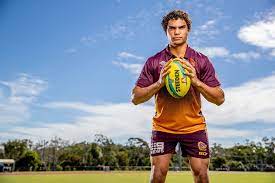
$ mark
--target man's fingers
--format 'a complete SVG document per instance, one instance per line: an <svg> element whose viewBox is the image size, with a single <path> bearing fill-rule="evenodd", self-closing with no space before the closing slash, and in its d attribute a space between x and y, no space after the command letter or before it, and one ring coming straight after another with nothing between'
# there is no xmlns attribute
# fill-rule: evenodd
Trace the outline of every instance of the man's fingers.
<svg viewBox="0 0 275 183"><path fill-rule="evenodd" d="M178 58L176 59L179 60L181 62L187 61L185 60L187 59Z"/></svg>
<svg viewBox="0 0 275 183"><path fill-rule="evenodd" d="M181 60L182 65L184 66L184 65L188 67L193 69L194 67L187 61L183 60L182 62Z"/></svg>
<svg viewBox="0 0 275 183"><path fill-rule="evenodd" d="M190 77L194 77L196 75L194 74L195 70L194 67L187 61L184 59L177 58L175 59L170 59L164 66L161 72L162 74L161 73L162 77L163 77L170 73L170 70L169 70L171 67L171 65L168 65L174 60L179 60L183 68L185 68L186 72L186 75Z"/></svg>
<svg viewBox="0 0 275 183"><path fill-rule="evenodd" d="M164 72L163 71L162 77L164 77L170 73L170 71L168 70Z"/></svg>
<svg viewBox="0 0 275 183"><path fill-rule="evenodd" d="M185 62L188 66L193 67L191 63L187 61L185 61Z"/></svg>
<svg viewBox="0 0 275 183"><path fill-rule="evenodd" d="M195 74L186 70L185 75L190 76L188 77L192 78L196 75Z"/></svg>
<svg viewBox="0 0 275 183"><path fill-rule="evenodd" d="M187 71L192 72L194 70L186 65L182 65L182 67L186 69Z"/></svg>
<svg viewBox="0 0 275 183"><path fill-rule="evenodd" d="M173 60L174 59L171 59L167 62L166 63L164 66L165 67L169 65Z"/></svg>
<svg viewBox="0 0 275 183"><path fill-rule="evenodd" d="M170 69L171 67L171 65L168 65L164 67L163 70L164 71L166 71Z"/></svg>

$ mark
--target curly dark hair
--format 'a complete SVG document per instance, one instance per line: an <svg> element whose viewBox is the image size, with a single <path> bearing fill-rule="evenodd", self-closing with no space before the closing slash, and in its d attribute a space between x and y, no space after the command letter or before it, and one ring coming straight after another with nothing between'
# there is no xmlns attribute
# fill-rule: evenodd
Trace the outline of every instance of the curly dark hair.
<svg viewBox="0 0 275 183"><path fill-rule="evenodd" d="M185 12L181 10L174 10L168 13L168 14L164 16L161 24L162 24L163 29L165 32L166 33L167 28L169 20L173 20L172 19L176 20L180 18L181 19L185 20L189 32L191 29L191 22L192 24L190 17L189 19L189 15Z"/></svg>

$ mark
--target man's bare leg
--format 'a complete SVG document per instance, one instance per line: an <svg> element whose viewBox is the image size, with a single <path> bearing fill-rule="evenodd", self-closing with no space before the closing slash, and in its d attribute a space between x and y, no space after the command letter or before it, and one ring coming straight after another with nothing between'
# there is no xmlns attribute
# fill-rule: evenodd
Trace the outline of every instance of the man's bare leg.
<svg viewBox="0 0 275 183"><path fill-rule="evenodd" d="M151 157L151 170L150 183L164 183L166 178L167 173L169 169L169 165L172 154L164 154L166 155L152 156Z"/></svg>
<svg viewBox="0 0 275 183"><path fill-rule="evenodd" d="M189 161L192 171L195 183L209 183L208 171L209 163L209 158L207 159L202 159L193 157L189 157Z"/></svg>

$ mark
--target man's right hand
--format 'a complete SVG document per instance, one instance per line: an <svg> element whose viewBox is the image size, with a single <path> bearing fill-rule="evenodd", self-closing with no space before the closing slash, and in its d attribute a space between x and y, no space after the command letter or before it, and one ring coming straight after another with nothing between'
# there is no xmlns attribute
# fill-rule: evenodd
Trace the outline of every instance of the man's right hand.
<svg viewBox="0 0 275 183"><path fill-rule="evenodd" d="M173 60L174 59L170 59L164 66L161 71L160 74L158 82L160 85L160 87L163 87L165 84L165 79L166 75L170 73L170 70L169 69L171 68L170 64Z"/></svg>
<svg viewBox="0 0 275 183"><path fill-rule="evenodd" d="M147 101L156 93L165 85L165 79L166 75L170 73L170 70L168 70L172 67L169 64L171 63L172 59L165 64L160 73L160 76L158 81L154 83L147 87L142 88L138 86L135 86L132 92L132 96L131 98L133 103L136 105Z"/></svg>

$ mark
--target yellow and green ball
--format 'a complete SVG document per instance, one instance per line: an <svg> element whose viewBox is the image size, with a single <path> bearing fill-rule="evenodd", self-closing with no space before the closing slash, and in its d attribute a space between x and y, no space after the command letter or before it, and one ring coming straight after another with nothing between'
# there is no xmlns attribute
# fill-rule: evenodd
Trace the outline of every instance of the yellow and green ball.
<svg viewBox="0 0 275 183"><path fill-rule="evenodd" d="M190 77L186 75L186 69L182 67L182 66L179 60L175 59L169 64L171 66L170 71L170 73L166 76L165 81L166 87L169 93L175 98L181 98L185 96L189 90L190 88L191 82Z"/></svg>

